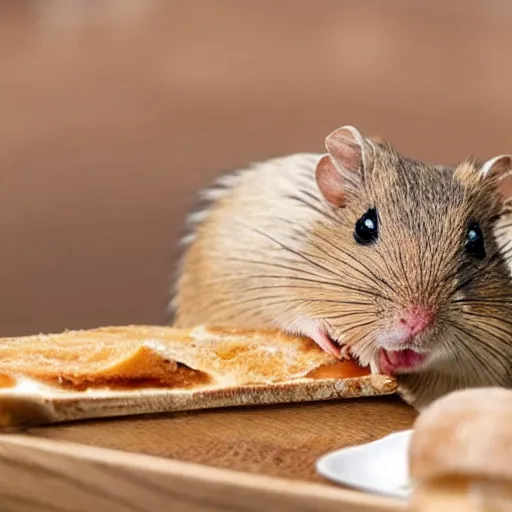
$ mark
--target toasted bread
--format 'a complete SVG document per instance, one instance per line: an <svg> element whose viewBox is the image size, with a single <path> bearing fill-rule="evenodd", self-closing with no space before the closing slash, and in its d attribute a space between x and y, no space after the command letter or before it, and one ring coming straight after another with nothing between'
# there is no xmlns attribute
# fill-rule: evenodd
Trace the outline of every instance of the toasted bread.
<svg viewBox="0 0 512 512"><path fill-rule="evenodd" d="M340 396L360 396L392 393L396 387L395 380L385 376L371 376L368 369L359 367L354 361L340 360L322 351L309 339L272 332L225 330L200 327L190 330L153 326L121 326L0 340L0 390L0 412L8 401L7 397L19 398L30 391L32 397L52 396L61 401L72 396L75 401L91 396L94 391L107 400L122 397L147 396L150 390L161 398L164 390L171 399L165 410L205 407L284 401L315 400ZM133 414L132 410L121 414Z"/></svg>

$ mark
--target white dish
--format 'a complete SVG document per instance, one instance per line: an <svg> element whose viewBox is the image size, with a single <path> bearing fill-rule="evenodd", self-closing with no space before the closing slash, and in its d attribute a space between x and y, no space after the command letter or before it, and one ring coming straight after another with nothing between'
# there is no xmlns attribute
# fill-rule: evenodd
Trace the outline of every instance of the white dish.
<svg viewBox="0 0 512 512"><path fill-rule="evenodd" d="M408 499L412 490L408 468L408 449L412 430L407 430L394 433L370 443L338 450L325 455L317 461L317 471L326 478L337 483L365 491L404 499Z"/></svg>

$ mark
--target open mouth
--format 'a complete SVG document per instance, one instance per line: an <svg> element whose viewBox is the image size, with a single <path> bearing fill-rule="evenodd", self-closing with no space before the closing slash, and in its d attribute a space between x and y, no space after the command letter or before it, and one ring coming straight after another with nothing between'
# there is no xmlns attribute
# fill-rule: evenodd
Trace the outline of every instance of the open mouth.
<svg viewBox="0 0 512 512"><path fill-rule="evenodd" d="M407 373L415 370L424 364L427 358L427 354L419 353L411 349L406 349L393 351L384 349L381 349L379 353L379 364L381 373L392 375L399 373Z"/></svg>

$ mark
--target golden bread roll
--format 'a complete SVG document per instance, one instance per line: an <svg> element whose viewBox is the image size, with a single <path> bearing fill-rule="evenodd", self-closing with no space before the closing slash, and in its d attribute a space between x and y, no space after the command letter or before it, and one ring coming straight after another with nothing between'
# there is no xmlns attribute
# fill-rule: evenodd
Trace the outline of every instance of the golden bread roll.
<svg viewBox="0 0 512 512"><path fill-rule="evenodd" d="M409 453L410 472L415 485L413 504L414 510L424 512L460 511L469 512L512 512L512 390L497 388L478 388L454 392L436 401L423 411L415 422Z"/></svg>

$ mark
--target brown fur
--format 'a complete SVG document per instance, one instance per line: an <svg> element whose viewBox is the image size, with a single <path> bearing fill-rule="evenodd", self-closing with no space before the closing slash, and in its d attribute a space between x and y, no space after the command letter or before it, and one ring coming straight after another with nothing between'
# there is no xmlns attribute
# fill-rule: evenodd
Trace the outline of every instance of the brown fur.
<svg viewBox="0 0 512 512"><path fill-rule="evenodd" d="M294 155L249 168L228 179L223 191L211 193L213 203L196 227L195 237L184 255L174 302L178 327L188 327L200 324L235 328L277 329L306 335L312 322L321 325L339 344L346 344L362 364L370 364L378 351L378 335L391 327L391 319L404 307L413 304L434 307L438 312L434 326L413 340L410 348L433 349L434 357L423 372L399 376L400 390L405 399L419 408L453 389L477 386L512 386L512 286L506 257L512 250L512 242L506 238L507 219L502 214L503 202L496 179L483 179L478 162L466 161L455 167L433 166L405 158L385 142L367 146L368 160L356 180L352 174L345 208L330 206L317 188L314 175L320 155ZM356 245L353 235L355 223L368 208L376 206L380 221L380 238L374 246ZM474 260L464 253L464 241L469 221L478 221L484 234L486 259Z"/></svg>

